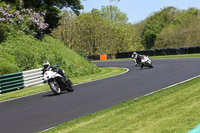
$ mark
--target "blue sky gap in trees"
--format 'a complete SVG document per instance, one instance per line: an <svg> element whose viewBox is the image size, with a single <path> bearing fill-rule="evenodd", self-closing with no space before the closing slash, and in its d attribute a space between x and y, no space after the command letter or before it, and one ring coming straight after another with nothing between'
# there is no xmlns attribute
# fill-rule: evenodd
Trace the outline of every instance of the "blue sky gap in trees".
<svg viewBox="0 0 200 133"><path fill-rule="evenodd" d="M120 0L118 3L117 0L113 2L110 2L110 0L81 0L82 5L84 6L84 10L81 10L81 12L89 12L94 8L98 9L100 10L102 6L113 5L117 6L120 10L122 12L126 13L129 20L127 21L131 23L136 23L140 21L145 19L149 16L154 12L160 11L162 9L169 6L173 6L177 8L177 9L184 10L184 9L186 10L189 8L195 8L200 9L200 0Z"/></svg>

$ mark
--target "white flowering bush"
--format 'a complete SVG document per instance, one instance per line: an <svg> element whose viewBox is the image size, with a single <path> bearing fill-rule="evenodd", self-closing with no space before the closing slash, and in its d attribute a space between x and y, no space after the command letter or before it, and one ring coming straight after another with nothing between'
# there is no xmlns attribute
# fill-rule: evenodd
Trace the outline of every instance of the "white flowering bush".
<svg viewBox="0 0 200 133"><path fill-rule="evenodd" d="M13 10L10 7L10 5L5 5L2 7L0 7L0 23L9 24L13 24L15 28L17 28L25 32L26 33L30 34L35 37L41 37L43 34L43 32L48 26L47 22L46 24L44 19L45 13L46 12L40 13L42 12L36 12L31 9L23 9L19 11Z"/></svg>

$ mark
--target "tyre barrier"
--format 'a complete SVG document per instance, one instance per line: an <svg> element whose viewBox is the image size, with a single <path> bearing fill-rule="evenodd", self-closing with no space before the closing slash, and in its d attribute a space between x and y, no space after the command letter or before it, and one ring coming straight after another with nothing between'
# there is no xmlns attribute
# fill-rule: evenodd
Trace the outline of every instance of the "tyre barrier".
<svg viewBox="0 0 200 133"><path fill-rule="evenodd" d="M7 92L16 90L30 87L35 86L43 85L44 84L42 68L37 68L39 69L36 69L14 73L2 75L0 75L0 95L1 93L5 93Z"/></svg>
<svg viewBox="0 0 200 133"><path fill-rule="evenodd" d="M158 49L150 50L136 51L126 52L118 53L116 54L116 58L130 58L133 52L137 52L139 54L151 56L157 56L172 55L187 54L191 54L200 53L200 46L193 46L195 47L190 47L174 48Z"/></svg>
<svg viewBox="0 0 200 133"><path fill-rule="evenodd" d="M115 58L117 59L122 58L131 58L133 52L137 52L139 54L151 56L159 56L170 55L187 54L191 54L200 53L200 46L194 46L192 47L188 47L174 48L158 49L151 50L135 51L126 52L122 52L115 54ZM88 59L91 60L100 60L100 55L97 55L93 56L88 56ZM112 55L110 54L106 55L110 58L107 59L112 59Z"/></svg>

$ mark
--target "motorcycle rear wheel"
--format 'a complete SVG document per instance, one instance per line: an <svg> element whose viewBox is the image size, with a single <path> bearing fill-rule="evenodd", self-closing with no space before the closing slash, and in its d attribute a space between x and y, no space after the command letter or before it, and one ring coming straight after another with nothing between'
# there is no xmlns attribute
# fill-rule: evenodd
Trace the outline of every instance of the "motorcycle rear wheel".
<svg viewBox="0 0 200 133"><path fill-rule="evenodd" d="M144 66L144 64L142 63L140 63L140 68L143 68Z"/></svg>
<svg viewBox="0 0 200 133"><path fill-rule="evenodd" d="M61 92L61 90L58 84L56 83L58 82L53 81L55 82L51 81L50 80L49 84L52 91L57 95L59 95Z"/></svg>

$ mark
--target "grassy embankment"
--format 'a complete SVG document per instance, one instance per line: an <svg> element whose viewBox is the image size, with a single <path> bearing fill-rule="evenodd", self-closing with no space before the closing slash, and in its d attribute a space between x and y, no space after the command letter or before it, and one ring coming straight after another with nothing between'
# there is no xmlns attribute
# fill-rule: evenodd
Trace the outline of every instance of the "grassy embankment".
<svg viewBox="0 0 200 133"><path fill-rule="evenodd" d="M150 56L151 59L162 59L175 58L199 58L200 56L200 54L185 54L181 55L182 54L178 55L174 55L160 56Z"/></svg>
<svg viewBox="0 0 200 133"><path fill-rule="evenodd" d="M48 61L54 65L58 64L65 72L66 74L71 80L75 84L107 77L109 76L118 74L123 72L127 70L119 68L100 68L93 64L88 61L73 51L68 48L61 42L49 36L45 36L43 40L36 39L29 35L25 35L21 30L16 32L11 32L6 41L0 43L0 74L4 74L18 72L37 68L41 68L44 61ZM29 88L7 93L0 96L0 101L9 99L28 95L36 93L43 91L49 90L49 86L45 85L44 86L34 87ZM118 69L118 72L114 71Z"/></svg>
<svg viewBox="0 0 200 133"><path fill-rule="evenodd" d="M199 119L200 113L199 108L200 110L200 77L194 79L167 89L159 91L153 94L124 102L120 104L102 111L87 115L83 117L67 122L45 132L52 133L61 133L74 132L79 133L102 132L116 132L147 133L181 133L186 132L192 129L200 123Z"/></svg>
<svg viewBox="0 0 200 133"><path fill-rule="evenodd" d="M100 69L83 58L73 51L68 48L61 42L49 36L45 36L43 40L40 40L36 39L29 35L26 35L22 32L19 31L14 34L15 33L10 33L12 34L8 36L8 39L1 43L0 44L0 74L5 74L14 72L18 72L32 69L37 68L41 68L44 61L49 61L52 65L56 65L57 64L63 69L66 71L68 76L71 77L83 76L100 72Z"/></svg>

